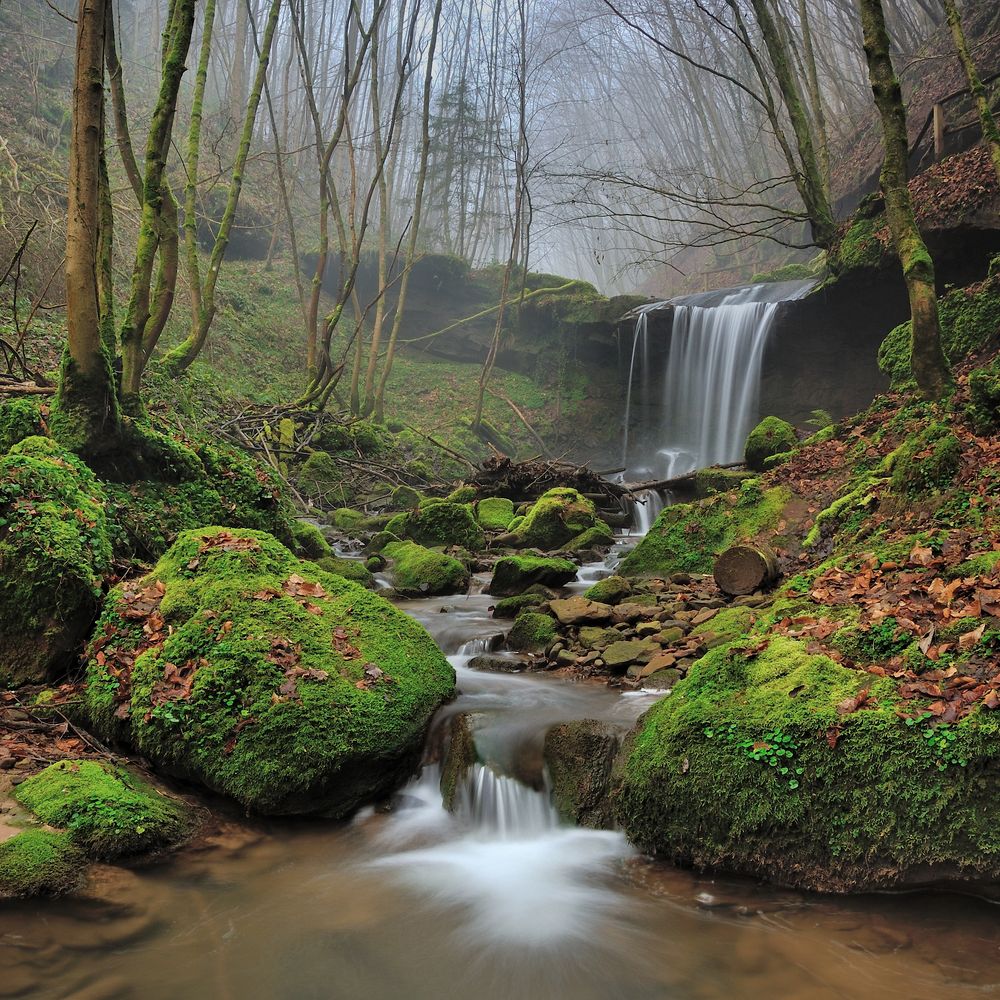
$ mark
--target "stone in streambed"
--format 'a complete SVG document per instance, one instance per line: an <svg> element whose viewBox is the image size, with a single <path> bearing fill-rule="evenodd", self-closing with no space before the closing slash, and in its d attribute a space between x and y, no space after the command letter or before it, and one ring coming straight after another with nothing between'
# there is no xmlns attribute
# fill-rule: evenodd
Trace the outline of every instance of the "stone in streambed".
<svg viewBox="0 0 1000 1000"><path fill-rule="evenodd" d="M615 605L620 603L633 592L631 585L625 578L614 575L601 580L594 584L582 595L589 600L610 605Z"/></svg>
<svg viewBox="0 0 1000 1000"><path fill-rule="evenodd" d="M589 600L580 596L575 596L570 598L551 601L549 605L551 611L562 625L573 625L585 622L604 622L611 619L613 610L610 606Z"/></svg>
<svg viewBox="0 0 1000 1000"><path fill-rule="evenodd" d="M544 753L552 788L553 802L562 820L595 829L611 829L615 826L609 791L612 765L621 743L621 735L606 723L593 720L583 720L554 726L545 736Z"/></svg>
<svg viewBox="0 0 1000 1000"><path fill-rule="evenodd" d="M577 566L568 560L555 558L528 556L508 556L497 561L488 593L495 596L506 597L518 595L537 585L548 587L560 587L576 578Z"/></svg>
<svg viewBox="0 0 1000 1000"><path fill-rule="evenodd" d="M614 629L594 626L581 626L578 637L580 645L587 649L601 649L620 638L620 633Z"/></svg>
<svg viewBox="0 0 1000 1000"><path fill-rule="evenodd" d="M648 640L636 640L621 640L610 645L603 651L602 657L607 668L613 672L623 672L629 666L637 662L646 662L660 650L659 645Z"/></svg>

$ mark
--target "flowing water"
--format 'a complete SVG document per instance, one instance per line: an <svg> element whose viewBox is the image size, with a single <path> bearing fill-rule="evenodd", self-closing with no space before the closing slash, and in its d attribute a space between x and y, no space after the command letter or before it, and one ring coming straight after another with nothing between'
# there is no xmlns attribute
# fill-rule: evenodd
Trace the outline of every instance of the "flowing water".
<svg viewBox="0 0 1000 1000"><path fill-rule="evenodd" d="M641 307L637 316L627 389L623 460L631 479L670 479L698 468L740 460L747 435L756 421L763 354L780 303L803 297L813 287L813 282L780 282L705 293L672 300L673 321L664 371L653 371L648 316L669 303L656 303ZM633 410L646 415L634 426Z"/></svg>

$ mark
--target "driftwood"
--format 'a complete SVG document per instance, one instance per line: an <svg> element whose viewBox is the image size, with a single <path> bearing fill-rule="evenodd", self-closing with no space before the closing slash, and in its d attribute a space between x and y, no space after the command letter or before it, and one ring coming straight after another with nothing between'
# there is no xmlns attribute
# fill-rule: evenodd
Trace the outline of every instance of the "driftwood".
<svg viewBox="0 0 1000 1000"><path fill-rule="evenodd" d="M481 465L476 473L467 479L467 483L478 488L481 495L506 497L517 502L533 501L548 490L557 487L573 488L602 507L621 509L621 499L629 492L622 485L610 482L591 469L561 460L535 460L515 462L506 456L498 454Z"/></svg>
<svg viewBox="0 0 1000 1000"><path fill-rule="evenodd" d="M737 545L725 550L716 560L713 572L716 583L722 592L731 596L747 595L773 584L779 577L777 558L772 549L765 545Z"/></svg>

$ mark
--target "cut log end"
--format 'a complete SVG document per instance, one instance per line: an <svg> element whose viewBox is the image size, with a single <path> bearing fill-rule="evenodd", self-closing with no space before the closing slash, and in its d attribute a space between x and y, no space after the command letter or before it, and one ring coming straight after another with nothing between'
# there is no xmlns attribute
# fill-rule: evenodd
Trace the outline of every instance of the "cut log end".
<svg viewBox="0 0 1000 1000"><path fill-rule="evenodd" d="M772 550L766 546L737 545L725 550L716 560L713 575L720 590L730 596L742 596L770 586L777 580L779 575L776 556Z"/></svg>

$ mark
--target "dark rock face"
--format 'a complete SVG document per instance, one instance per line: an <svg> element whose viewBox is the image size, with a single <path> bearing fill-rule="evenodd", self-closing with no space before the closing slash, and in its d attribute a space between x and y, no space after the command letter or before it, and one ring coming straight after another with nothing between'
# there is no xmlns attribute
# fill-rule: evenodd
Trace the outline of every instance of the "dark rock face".
<svg viewBox="0 0 1000 1000"><path fill-rule="evenodd" d="M552 788L553 801L560 816L565 821L596 829L612 829L615 825L609 794L612 766L621 743L621 736L610 724L592 720L583 720L554 726L546 735L544 753Z"/></svg>

